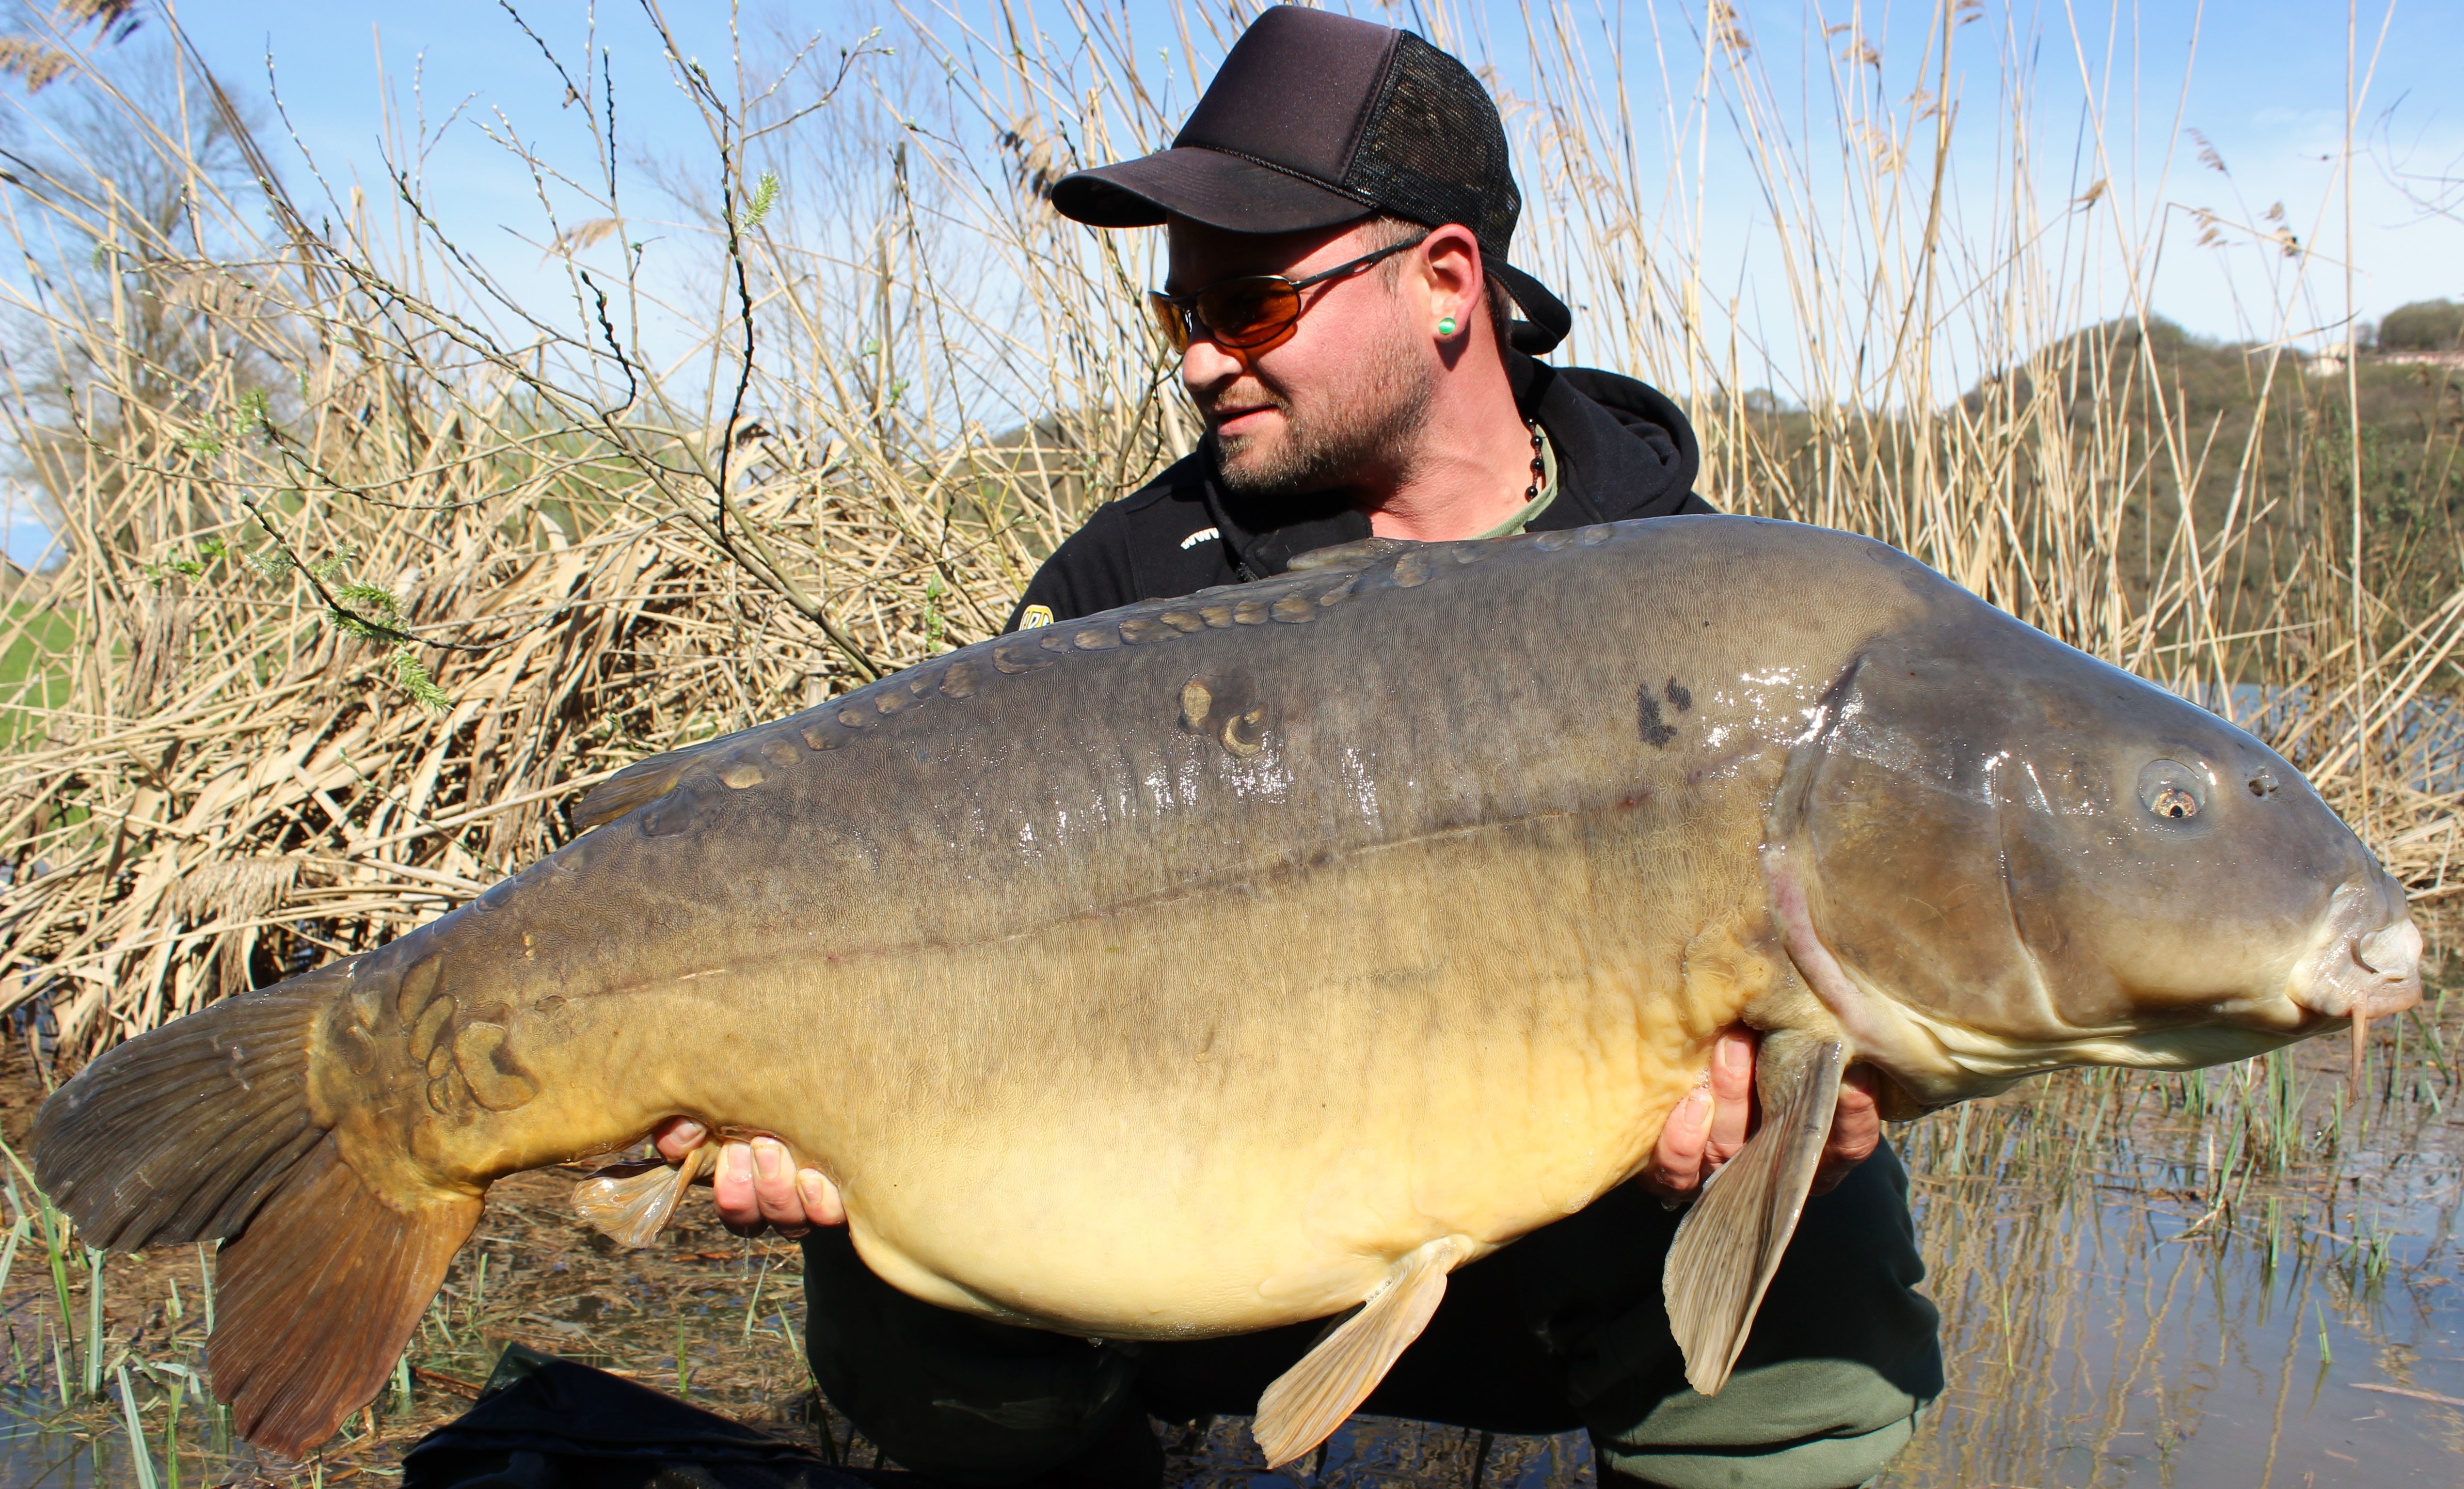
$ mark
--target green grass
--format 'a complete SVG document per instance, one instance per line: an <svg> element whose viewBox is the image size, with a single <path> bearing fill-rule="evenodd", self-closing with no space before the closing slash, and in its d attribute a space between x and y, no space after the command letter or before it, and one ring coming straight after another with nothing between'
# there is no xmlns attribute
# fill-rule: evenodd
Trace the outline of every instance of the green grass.
<svg viewBox="0 0 2464 1489"><path fill-rule="evenodd" d="M10 604L8 629L13 636L0 655L0 748L15 744L22 735L41 733L39 712L65 705L70 690L69 665L78 639L73 620L40 602L17 601Z"/></svg>

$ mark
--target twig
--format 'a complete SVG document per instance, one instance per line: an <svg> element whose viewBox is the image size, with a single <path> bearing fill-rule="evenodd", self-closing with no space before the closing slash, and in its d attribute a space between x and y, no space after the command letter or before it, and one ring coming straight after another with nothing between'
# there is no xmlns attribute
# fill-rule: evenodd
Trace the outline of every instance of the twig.
<svg viewBox="0 0 2464 1489"><path fill-rule="evenodd" d="M2464 1399L2418 1390L2379 1383L2352 1383L2355 1390L2407 1397L2456 1408L2464 1408Z"/></svg>

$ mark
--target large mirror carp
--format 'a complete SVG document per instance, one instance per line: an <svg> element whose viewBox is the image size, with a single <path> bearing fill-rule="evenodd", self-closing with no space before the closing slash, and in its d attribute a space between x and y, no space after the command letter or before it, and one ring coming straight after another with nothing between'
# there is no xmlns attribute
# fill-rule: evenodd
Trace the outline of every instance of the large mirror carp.
<svg viewBox="0 0 2464 1489"><path fill-rule="evenodd" d="M1298 1456L1349 1414L1432 1313L1449 1273L1634 1176L1726 1024L1759 1026L1762 1129L1694 1207L1667 1260L1667 1303L1698 1389L1723 1384L1803 1202L1846 1063L1870 1062L1903 1116L2070 1064L2199 1067L2403 1010L2419 998L2419 940L2400 887L2285 760L2223 719L2029 628L1877 541L1744 517L1682 517L1485 542L1354 545L1284 577L973 645L803 713L632 766L583 804L594 829L464 907L385 946L201 1011L105 1053L45 1104L34 1139L38 1177L98 1247L222 1240L212 1379L248 1437L301 1453L380 1389L498 1177L633 1145L666 1117L780 1139L839 1185L859 1253L888 1281L932 1303L1082 1335L1153 1339L1242 1332L1360 1309L1266 1393L1256 1429L1271 1462ZM611 1225L655 1229L681 1182L665 1170L597 1195Z"/></svg>

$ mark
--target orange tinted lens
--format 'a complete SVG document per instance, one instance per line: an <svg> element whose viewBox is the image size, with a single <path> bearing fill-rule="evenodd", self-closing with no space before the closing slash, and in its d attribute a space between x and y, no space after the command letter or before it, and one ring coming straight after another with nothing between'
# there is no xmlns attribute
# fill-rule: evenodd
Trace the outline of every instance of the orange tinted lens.
<svg viewBox="0 0 2464 1489"><path fill-rule="evenodd" d="M1148 308L1168 347L1177 354L1186 352L1190 340L1189 326L1182 309L1168 297L1158 293L1149 292Z"/></svg>
<svg viewBox="0 0 2464 1489"><path fill-rule="evenodd" d="M1276 338L1298 318L1299 295L1283 279L1243 279L1210 287L1199 294L1197 303L1199 318L1217 340L1234 348L1255 347Z"/></svg>

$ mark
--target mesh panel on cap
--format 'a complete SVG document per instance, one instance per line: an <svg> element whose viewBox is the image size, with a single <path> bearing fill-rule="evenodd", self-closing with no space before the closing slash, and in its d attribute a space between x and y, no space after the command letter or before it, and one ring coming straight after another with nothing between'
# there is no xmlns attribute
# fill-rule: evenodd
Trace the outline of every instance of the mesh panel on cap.
<svg viewBox="0 0 2464 1489"><path fill-rule="evenodd" d="M1409 32L1400 34L1380 97L1342 185L1398 216L1430 225L1459 223L1473 229L1485 253L1504 258L1519 215L1520 198L1509 175L1506 136L1495 104L1462 64Z"/></svg>

